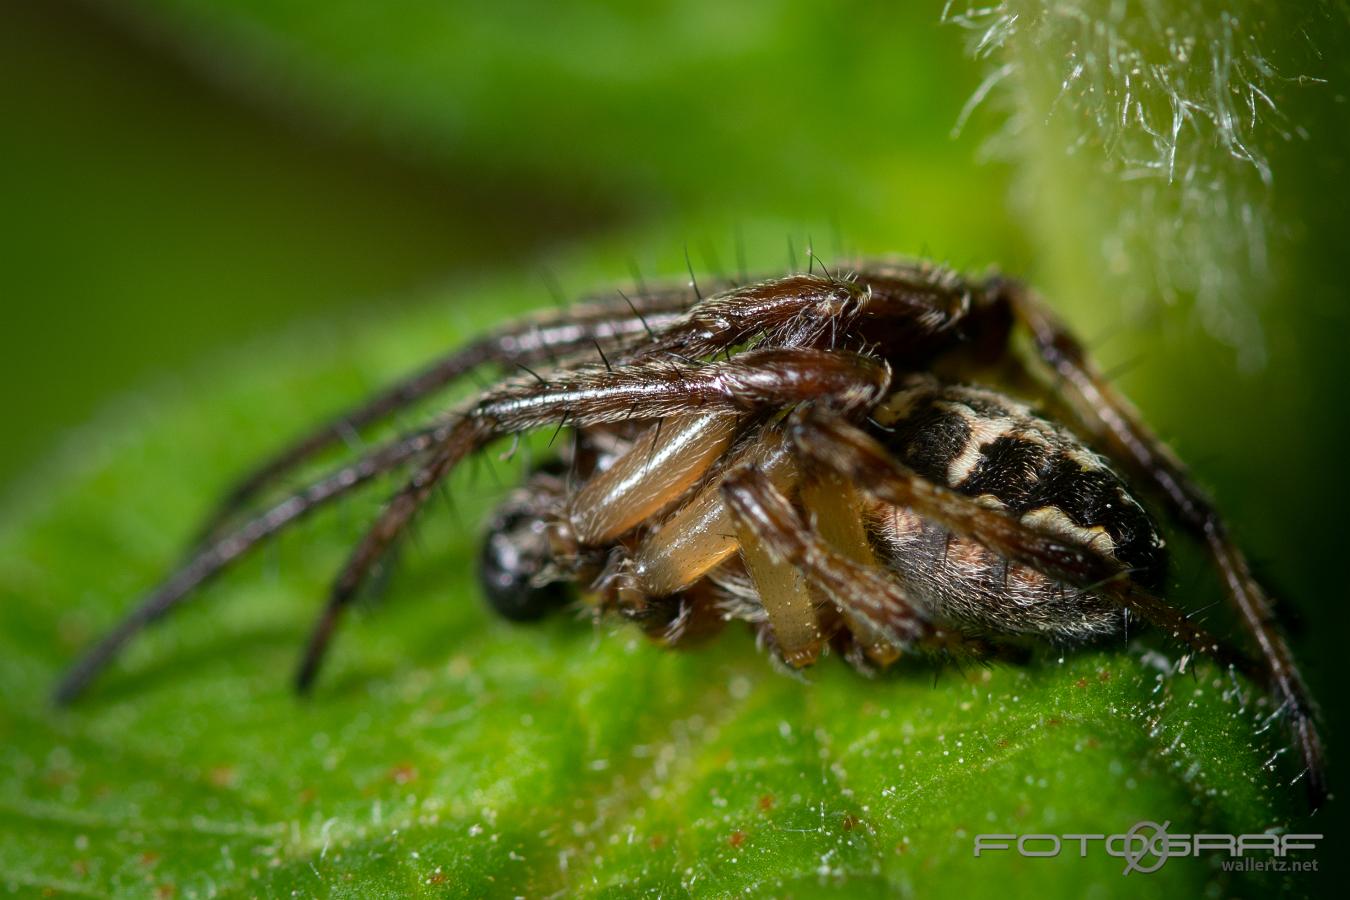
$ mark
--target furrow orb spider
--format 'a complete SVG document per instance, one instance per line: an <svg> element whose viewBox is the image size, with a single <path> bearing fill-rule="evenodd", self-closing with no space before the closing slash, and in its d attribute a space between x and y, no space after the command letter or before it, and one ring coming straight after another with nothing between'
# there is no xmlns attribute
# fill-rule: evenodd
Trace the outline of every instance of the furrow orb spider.
<svg viewBox="0 0 1350 900"><path fill-rule="evenodd" d="M351 553L312 632L296 677L299 691L310 689L338 621L378 564L452 469L499 437L547 426L572 428L573 440L500 506L481 551L481 582L491 606L511 620L532 620L571 602L571 586L581 586L595 614L618 614L671 647L703 637L733 618L746 620L772 655L792 669L810 665L829 647L863 670L887 666L907 650L980 653L1020 636L1072 644L1121 635L1131 615L1268 687L1292 729L1313 804L1324 798L1323 755L1309 696L1267 596L1212 505L1181 464L1102 377L1079 343L1027 286L999 275L975 281L931 264L885 260L758 281L618 292L555 314L522 320L456 351L283 450L239 483L209 520L190 558L69 671L55 692L60 703L74 700L136 634L272 535L384 472L407 469L407 479ZM1257 653L1252 656L1212 636L1160 597L1166 554L1156 526L1112 465L1136 478L1207 552ZM480 369L496 366L508 374L467 404L372 450L269 506L258 503L270 486L323 449ZM1087 440L1001 392L969 382L999 383L1022 393L1038 383L1058 415ZM1025 329L1034 354L1018 353L1011 339Z"/></svg>

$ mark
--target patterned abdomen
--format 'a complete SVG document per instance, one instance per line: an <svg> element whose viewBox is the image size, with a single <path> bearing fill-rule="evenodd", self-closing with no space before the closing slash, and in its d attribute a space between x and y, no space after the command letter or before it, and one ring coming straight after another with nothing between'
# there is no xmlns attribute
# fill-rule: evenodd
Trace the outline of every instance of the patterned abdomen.
<svg viewBox="0 0 1350 900"><path fill-rule="evenodd" d="M1034 414L1027 406L988 389L944 383L928 376L914 376L902 383L876 416L888 429L879 434L897 458L920 475L995 508L1006 509L1025 523L1122 563L1140 584L1154 590L1162 584L1167 558L1155 523L1105 461L1065 429ZM1102 599L1006 561L982 547L894 507L879 503L871 511L871 529L899 576L934 615L987 630L1080 639L1118 631L1125 621L1119 609Z"/></svg>

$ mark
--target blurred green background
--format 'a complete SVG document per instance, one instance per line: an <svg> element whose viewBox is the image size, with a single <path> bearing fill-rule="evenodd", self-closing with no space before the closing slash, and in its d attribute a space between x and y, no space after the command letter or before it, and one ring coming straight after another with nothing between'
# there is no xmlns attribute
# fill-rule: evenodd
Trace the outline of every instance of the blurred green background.
<svg viewBox="0 0 1350 900"><path fill-rule="evenodd" d="M62 426L80 422L107 396L291 320L416 300L418 287L538 266L542 254L641 227L660 229L676 256L686 242L700 264L710 246L731 266L734 234L766 219L785 222L773 245L805 244L807 222L879 249L931 250L960 263L1026 258L1000 210L1006 192L1003 172L970 164L976 137L953 145L947 134L981 74L962 59L961 36L925 8L902 14L860 8L837 18L766 5L639 5L618 11L403 3L373 15L365 3L325 4L309 23L304 4L121 3L94 5L5 1L0 40L4 223L6 405L22 424L0 448L1 469L12 479ZM894 33L875 53L854 53L852 32Z"/></svg>
<svg viewBox="0 0 1350 900"><path fill-rule="evenodd" d="M1043 284L1166 438L1195 466L1303 627L1297 640L1332 727L1333 759L1344 735L1337 694L1346 625L1341 513L1350 503L1343 457L1346 309L1340 266L1344 250L1345 17L1337 3L1316 35L1320 56L1246 3L1289 90L1277 99L1291 139L1270 142L1273 185L1260 205L1270 272L1230 299L1262 324L1259 352L1215 337L1211 319L1184 295L1169 304L1120 303L1141 280L1102 264L1102 245L1133 202L1094 161L1095 145L1064 161L1045 148L1074 143L1072 116L1047 117L1062 86L1038 82L1034 47L1013 44L972 59L968 30L940 22L941 5L801 2L572 4L155 0L94 3L0 1L0 295L0 384L8 421L0 448L0 493L29 498L44 491L52 448L111 401L200 372L283 329L355 331L498 277L535 279L539 306L550 302L545 271L625 278L631 258L649 275L676 275L686 246L700 271L734 268L738 235L756 268L786 266L787 248L917 254L980 270L994 264ZM964 114L990 71L1017 62L1027 77ZM1201 228L1167 237L1202 247L1215 239ZM1136 232L1169 232L1162 220L1135 224ZM1252 191L1246 175L1233 179L1233 194ZM493 297L480 298L473 313L491 312ZM596 284L564 282L572 294Z"/></svg>

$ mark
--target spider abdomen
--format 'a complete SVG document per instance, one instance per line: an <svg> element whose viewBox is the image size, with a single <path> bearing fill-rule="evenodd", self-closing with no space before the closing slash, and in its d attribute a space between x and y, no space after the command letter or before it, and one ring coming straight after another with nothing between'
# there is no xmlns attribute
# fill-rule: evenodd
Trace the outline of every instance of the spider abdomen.
<svg viewBox="0 0 1350 900"><path fill-rule="evenodd" d="M963 630L989 635L1033 635L1057 640L1084 641L1120 633L1125 622L1119 605L1083 589L1065 585L1030 567L1012 563L975 541L953 535L943 527L896 506L880 505L872 511L870 524L888 566L903 585L908 596L923 607L933 620L957 625Z"/></svg>
<svg viewBox="0 0 1350 900"><path fill-rule="evenodd" d="M912 376L903 382L878 412L885 442L897 458L924 478L1018 517L1023 523L1126 566L1132 578L1150 589L1160 586L1166 567L1164 544L1155 523L1105 461L1064 428L1033 413L1028 406L986 388L948 384L929 376ZM1088 592L1067 587L1039 572L1009 562L968 539L953 536L938 525L880 503L872 512L873 532L884 546L893 568L934 615L990 630L1080 639L1117 631L1123 622L1118 607Z"/></svg>

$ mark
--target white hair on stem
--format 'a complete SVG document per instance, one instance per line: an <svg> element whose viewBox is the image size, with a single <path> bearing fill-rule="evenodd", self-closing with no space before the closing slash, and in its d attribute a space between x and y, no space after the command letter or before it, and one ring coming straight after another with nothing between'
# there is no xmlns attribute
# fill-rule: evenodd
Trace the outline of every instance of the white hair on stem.
<svg viewBox="0 0 1350 900"><path fill-rule="evenodd" d="M1191 303L1209 333L1236 349L1244 366L1261 365L1265 350L1259 315L1264 298L1273 293L1267 245L1280 231L1271 209L1280 178L1275 152L1282 142L1307 139L1308 133L1281 110L1291 92L1321 87L1324 64L1316 42L1345 11L1331 3L1270 4L1252 0L1008 0L981 5L948 0L942 20L970 31L971 54L989 63L991 73L959 116L962 125L987 97L1004 123L984 152L1023 161L1023 193L1030 203L1046 202L1048 180L1075 178L1062 214L1078 214L1089 222L1055 223L1091 259L1083 261L1111 279L1103 286L1137 314L1159 301Z"/></svg>

